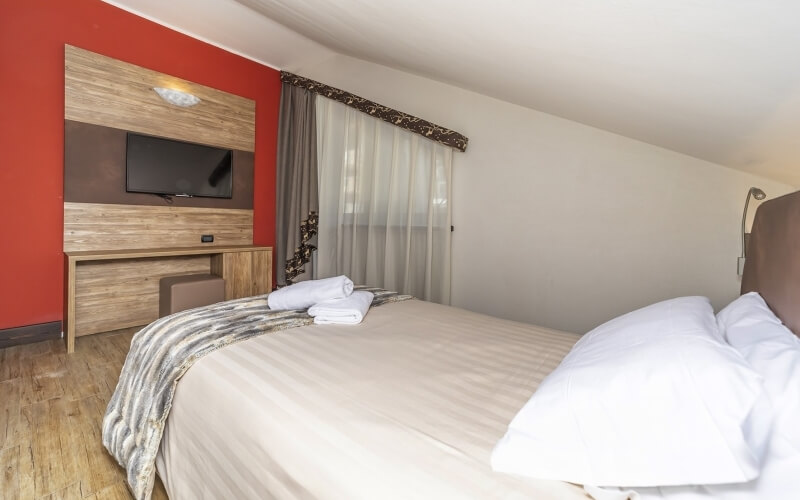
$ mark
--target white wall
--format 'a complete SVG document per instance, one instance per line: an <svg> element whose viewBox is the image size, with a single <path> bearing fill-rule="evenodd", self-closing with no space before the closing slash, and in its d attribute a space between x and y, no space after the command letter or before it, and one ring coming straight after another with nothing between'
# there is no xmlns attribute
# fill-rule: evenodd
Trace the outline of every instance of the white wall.
<svg viewBox="0 0 800 500"><path fill-rule="evenodd" d="M498 316L581 333L617 315L658 300L683 295L707 295L719 309L739 294L736 261L739 251L739 224L745 196L751 184L763 188L770 197L793 191L792 187L441 83L345 56L336 56L319 66L290 68L294 72L336 86L464 133L470 140L466 154L455 154L453 194L455 231L453 245L453 305Z"/></svg>

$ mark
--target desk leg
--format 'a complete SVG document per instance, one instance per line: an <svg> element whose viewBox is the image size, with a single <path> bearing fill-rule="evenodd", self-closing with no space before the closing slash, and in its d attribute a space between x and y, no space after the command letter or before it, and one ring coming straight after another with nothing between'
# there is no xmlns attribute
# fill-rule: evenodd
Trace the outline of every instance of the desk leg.
<svg viewBox="0 0 800 500"><path fill-rule="evenodd" d="M64 335L67 353L73 353L75 348L75 282L76 262L68 257L65 257L65 270L64 316Z"/></svg>

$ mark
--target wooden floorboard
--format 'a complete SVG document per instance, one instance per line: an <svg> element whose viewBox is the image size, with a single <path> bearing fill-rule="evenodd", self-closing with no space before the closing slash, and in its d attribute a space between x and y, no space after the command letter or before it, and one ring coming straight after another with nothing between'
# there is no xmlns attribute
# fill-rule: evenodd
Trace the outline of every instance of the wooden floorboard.
<svg viewBox="0 0 800 500"><path fill-rule="evenodd" d="M0 500L127 500L132 498L125 484L124 471L107 452L101 442L102 419L109 399L113 392L132 336L139 328L76 338L76 353L67 356L62 339L0 348ZM157 480L153 499L167 499L161 480Z"/></svg>

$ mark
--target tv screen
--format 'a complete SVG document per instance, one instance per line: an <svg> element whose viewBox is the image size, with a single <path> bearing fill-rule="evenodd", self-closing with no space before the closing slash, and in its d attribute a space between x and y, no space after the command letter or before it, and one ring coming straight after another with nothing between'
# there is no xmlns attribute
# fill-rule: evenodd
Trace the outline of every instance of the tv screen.
<svg viewBox="0 0 800 500"><path fill-rule="evenodd" d="M167 195L227 198L232 197L232 151L208 146L132 133L127 133L126 175L127 179L126 188L127 192L136 192Z"/></svg>

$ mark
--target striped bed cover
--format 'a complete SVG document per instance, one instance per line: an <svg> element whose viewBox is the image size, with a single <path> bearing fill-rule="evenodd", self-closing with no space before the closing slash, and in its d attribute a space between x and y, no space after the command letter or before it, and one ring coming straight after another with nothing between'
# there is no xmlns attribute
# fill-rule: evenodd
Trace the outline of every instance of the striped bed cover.
<svg viewBox="0 0 800 500"><path fill-rule="evenodd" d="M492 448L543 378L555 368L579 336L411 299L371 309L361 325L308 325L258 337L215 351L197 362L178 384L156 465L172 500L214 498L271 499L587 499L582 487L561 482L526 479L492 472L489 461Z"/></svg>

